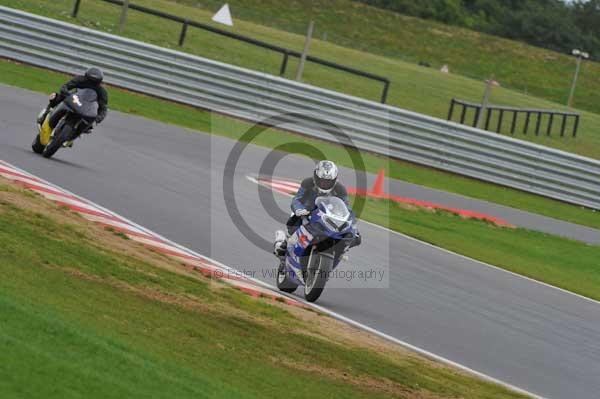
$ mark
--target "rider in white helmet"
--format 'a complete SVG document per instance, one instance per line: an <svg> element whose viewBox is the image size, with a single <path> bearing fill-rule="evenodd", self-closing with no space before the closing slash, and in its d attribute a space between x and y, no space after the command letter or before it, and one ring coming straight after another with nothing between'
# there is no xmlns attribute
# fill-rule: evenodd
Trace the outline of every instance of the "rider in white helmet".
<svg viewBox="0 0 600 399"><path fill-rule="evenodd" d="M335 196L343 200L351 211L346 188L338 180L338 168L332 161L324 160L317 163L312 176L303 180L300 187L297 192L292 201L291 208L293 213L286 223L288 234L293 234L297 228L301 225L303 216L308 216L315 207L315 201L318 196ZM287 241L276 241L275 246L275 253L278 255L285 253Z"/></svg>

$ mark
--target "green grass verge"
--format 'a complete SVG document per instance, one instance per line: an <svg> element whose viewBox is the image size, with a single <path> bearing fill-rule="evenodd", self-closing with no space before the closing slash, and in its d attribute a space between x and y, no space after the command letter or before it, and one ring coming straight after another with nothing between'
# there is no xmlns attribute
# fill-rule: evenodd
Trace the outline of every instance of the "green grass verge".
<svg viewBox="0 0 600 399"><path fill-rule="evenodd" d="M365 210L367 220L455 252L550 284L600 301L600 262L600 246L594 246L534 231L523 229L501 228L485 222L464 219L449 213L410 209L396 203L382 200L367 200Z"/></svg>
<svg viewBox="0 0 600 399"><path fill-rule="evenodd" d="M392 347L377 354L366 336L355 336L355 344L348 343L351 338L332 319L299 310L292 313L274 304L253 299L239 292L208 280L172 272L161 267L162 262L172 262L161 256L151 254L131 242L111 235L66 211L52 206L35 195L18 190L0 181L0 355L0 398L159 398L304 398L313 396L355 398L413 397L450 398L516 398L521 396L423 359L414 354ZM318 323L326 323L323 332L317 328Z"/></svg>
<svg viewBox="0 0 600 399"><path fill-rule="evenodd" d="M387 176L413 183L489 201L591 227L600 228L600 213L527 193L403 162L391 160L363 152L362 157L369 172L375 173L381 168L385 169ZM111 87L109 91L111 109L117 110L197 130L239 139L252 125L245 122L185 106ZM49 93L56 90L67 79L65 75L0 59L0 82L36 91ZM326 154L328 158L348 167L352 167L351 158L345 150L338 146L328 143L310 139L285 132L268 129L252 143L271 148L300 141L315 145Z"/></svg>
<svg viewBox="0 0 600 399"><path fill-rule="evenodd" d="M492 103L524 107L563 109L574 68L573 60L568 56L454 27L402 16L345 0L313 0L309 2L290 0L241 0L231 3L235 20L232 31L298 50L303 49L303 34L310 16L317 20L317 33L311 47L311 54L387 77L392 81L389 104L441 118L446 117L450 99L454 97L477 102L481 100L484 88L483 79L494 73L502 85L519 89L494 88L490 99ZM139 40L278 75L281 59L280 55L207 32L190 28L185 46L177 47L181 25L132 11L124 35ZM591 112L583 112L579 138L557 138L557 132L551 137L517 134L518 138L595 158L600 160L600 115L593 112L600 112L600 63L587 63L583 65L576 98L576 105ZM80 17L75 20L69 17L73 0L42 1L38 0L2 0L5 5L101 30L114 33L119 20L119 7L98 1L82 0ZM312 84L375 100L380 98L382 84L309 63L305 71L304 80ZM211 24L210 17L220 4L220 0L200 2L193 0L136 0L135 3ZM451 70L462 74L443 74L435 68L425 68L414 64L418 60L431 61L436 67L449 63ZM295 77L297 60L290 61L287 78ZM323 31L327 31L329 40L321 40ZM525 93L540 95L545 99L530 96ZM508 131L510 123L504 122L504 129ZM248 23L244 18L264 24ZM547 119L541 126L545 130ZM518 125L525 124L520 118Z"/></svg>

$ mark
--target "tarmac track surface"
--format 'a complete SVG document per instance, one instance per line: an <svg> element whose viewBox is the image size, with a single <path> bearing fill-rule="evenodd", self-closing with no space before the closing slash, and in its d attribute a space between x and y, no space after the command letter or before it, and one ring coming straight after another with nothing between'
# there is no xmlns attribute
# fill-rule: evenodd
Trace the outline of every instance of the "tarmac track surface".
<svg viewBox="0 0 600 399"><path fill-rule="evenodd" d="M350 260L339 268L344 271L374 271L374 276L384 275L382 282L375 276L365 281L334 279L319 301L320 305L409 343L541 396L556 398L598 398L600 385L600 304L464 258L374 226L362 223L363 245L351 251ZM60 150L55 159L47 160L31 152L29 146L34 134L33 120L46 99L42 95L0 85L0 158L89 199L194 250L274 284L271 274L276 262L267 243L283 222L289 205L289 198L276 194L273 199L278 208L264 208L259 199L257 186L246 178L246 174L256 174L270 150L249 145L243 153L233 176L234 193L223 194L223 174L230 166L225 163L235 143L222 137L206 135L136 117L113 112L94 134L76 142L73 150ZM301 178L310 173L312 162L296 156L284 156L274 174L289 178ZM265 241L256 245L241 232L239 218L231 217L226 207L234 197L243 220ZM341 177L353 184L353 174L344 169Z"/></svg>

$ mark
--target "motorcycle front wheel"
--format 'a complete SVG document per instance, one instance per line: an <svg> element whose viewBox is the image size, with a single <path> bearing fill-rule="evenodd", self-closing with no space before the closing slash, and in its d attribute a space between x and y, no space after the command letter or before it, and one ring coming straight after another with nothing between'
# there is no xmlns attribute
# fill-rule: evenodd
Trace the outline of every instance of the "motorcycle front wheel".
<svg viewBox="0 0 600 399"><path fill-rule="evenodd" d="M50 158L62 147L63 143L68 140L72 130L72 128L69 123L64 123L60 130L54 134L45 148L42 155L46 158Z"/></svg>
<svg viewBox="0 0 600 399"><path fill-rule="evenodd" d="M277 272L277 288L282 291L288 293L293 293L297 289L298 285L293 282L290 277L286 269L283 260L279 266Z"/></svg>
<svg viewBox="0 0 600 399"><path fill-rule="evenodd" d="M309 302L315 302L321 295L324 289L330 273L333 268L334 258L333 254L325 252L321 253L317 252L313 246L306 271L305 280L306 284L304 288L305 294L305 299Z"/></svg>
<svg viewBox="0 0 600 399"><path fill-rule="evenodd" d="M32 144L32 149L35 153L40 154L42 154L45 148L43 144L41 144L40 140L40 136L41 135L37 134Z"/></svg>

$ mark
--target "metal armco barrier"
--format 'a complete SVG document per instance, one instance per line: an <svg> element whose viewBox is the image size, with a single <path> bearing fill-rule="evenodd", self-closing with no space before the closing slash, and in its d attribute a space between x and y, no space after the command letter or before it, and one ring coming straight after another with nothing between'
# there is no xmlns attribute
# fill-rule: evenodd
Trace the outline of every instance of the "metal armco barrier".
<svg viewBox="0 0 600 399"><path fill-rule="evenodd" d="M269 118L285 124L283 128L327 140L324 130L336 132L318 121L324 120L342 130L357 148L519 189L595 209L600 209L600 161L591 159L377 103L213 61L41 17L0 6L0 56L43 67L70 73L81 72L84 67L95 65L104 69L107 82L125 88L258 122Z"/></svg>

